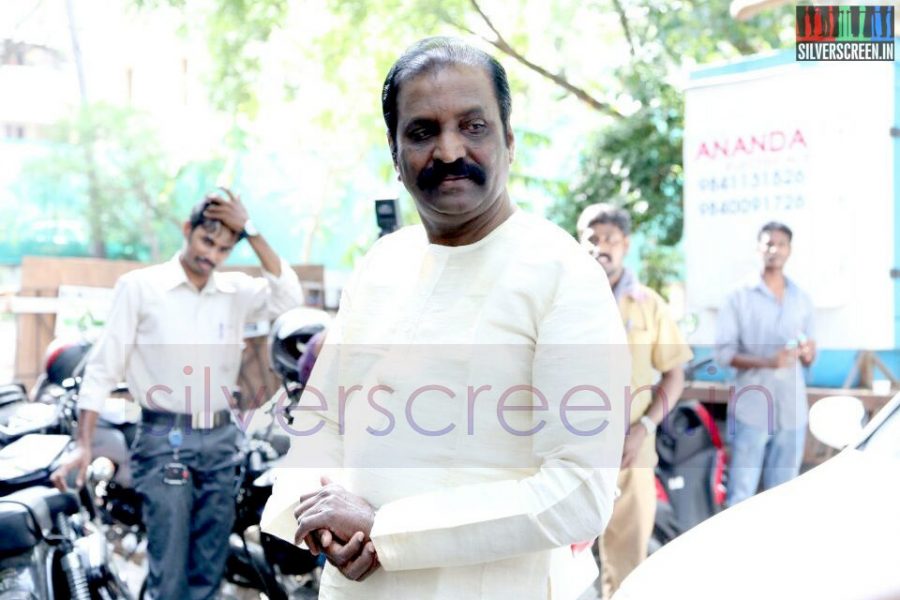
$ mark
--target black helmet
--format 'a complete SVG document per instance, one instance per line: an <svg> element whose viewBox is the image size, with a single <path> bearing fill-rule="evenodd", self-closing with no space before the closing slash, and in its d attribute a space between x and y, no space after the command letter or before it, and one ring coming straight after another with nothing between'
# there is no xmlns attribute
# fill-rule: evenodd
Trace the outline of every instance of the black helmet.
<svg viewBox="0 0 900 600"><path fill-rule="evenodd" d="M327 313L319 309L300 307L283 313L273 324L269 336L269 357L271 369L283 379L287 381L299 383L298 362L307 350L307 345L312 337L326 329L331 319Z"/></svg>
<svg viewBox="0 0 900 600"><path fill-rule="evenodd" d="M66 379L79 376L83 373L86 358L92 345L85 341L78 340L76 341L57 338L50 343L45 353L45 367L46 381L61 386Z"/></svg>

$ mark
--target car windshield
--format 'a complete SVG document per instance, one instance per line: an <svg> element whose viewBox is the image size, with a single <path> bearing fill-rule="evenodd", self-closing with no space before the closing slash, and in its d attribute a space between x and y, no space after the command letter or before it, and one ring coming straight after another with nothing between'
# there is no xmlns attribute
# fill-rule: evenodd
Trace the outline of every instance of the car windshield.
<svg viewBox="0 0 900 600"><path fill-rule="evenodd" d="M868 452L876 453L896 459L900 459L900 405L898 405L887 418L865 441L859 448Z"/></svg>

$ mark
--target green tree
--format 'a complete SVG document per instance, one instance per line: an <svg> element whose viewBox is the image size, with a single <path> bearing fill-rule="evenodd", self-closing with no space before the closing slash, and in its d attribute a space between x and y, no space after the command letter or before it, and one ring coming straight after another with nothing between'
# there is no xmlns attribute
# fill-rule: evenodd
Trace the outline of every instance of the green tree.
<svg viewBox="0 0 900 600"><path fill-rule="evenodd" d="M214 177L221 161L203 165L191 164L178 168L172 167L154 132L152 125L145 116L130 109L103 104L84 106L71 118L56 125L44 155L29 162L23 170L19 194L41 208L44 217L66 217L80 219L89 226L89 255L158 261L174 251L180 243L180 225L183 219L175 191L179 180ZM94 181L87 181L90 171Z"/></svg>
<svg viewBox="0 0 900 600"><path fill-rule="evenodd" d="M590 203L611 201L630 211L636 230L647 235L641 254L641 275L648 285L664 294L666 284L678 278L681 255L672 246L680 241L683 228L683 175L682 146L684 131L684 97L675 80L677 75L694 65L730 59L784 46L793 34L793 6L785 6L762 14L748 24L733 21L724 5L696 1L666 2L659 0L638 3L613 0L613 5L629 47L630 60L616 71L622 97L635 107L625 118L616 120L596 132L582 154L579 178L566 194L559 197L551 212L552 218L572 232L581 210Z"/></svg>
<svg viewBox="0 0 900 600"><path fill-rule="evenodd" d="M574 231L575 220L583 207L594 202L615 201L631 212L636 228L655 238L661 245L673 245L681 239L683 220L683 179L682 146L684 127L683 95L674 78L685 69L698 64L724 60L781 47L793 32L793 7L781 7L759 16L751 23L738 23L732 19L724 5L696 1L627 3L613 0L623 33L629 44L630 61L616 71L622 96L635 107L627 117L613 122L596 133L582 155L579 179L571 189L568 197L560 198L554 207L553 216L560 224Z"/></svg>
<svg viewBox="0 0 900 600"><path fill-rule="evenodd" d="M550 216L570 231L581 208L588 203L616 198L633 214L636 227L663 246L678 243L682 228L682 177L683 97L676 77L690 66L785 46L793 33L793 9L789 6L774 8L745 23L732 20L726 5L695 0L611 0L536 2L525 0L333 0L325 8L314 2L287 3L283 0L208 0L197 7L182 0L133 0L140 5L178 5L204 27L217 66L209 83L234 112L251 118L259 106L254 99L255 84L266 66L258 57L271 44L293 49L286 53L320 65L313 90L307 76L292 76L296 63L285 65L285 94L288 99L311 93L327 95L333 101L315 115L303 115L325 131L353 124L362 146L384 144L378 103L358 100L378 98L380 80L401 48L426 35L451 34L476 39L499 54L507 68L516 98L522 98L529 116L518 123L532 123L549 114L568 111L585 124L584 146L577 177L572 181L535 177L530 173L529 152L546 144L553 132L539 126L517 132L519 139L512 180L557 197ZM316 22L313 35L297 35L300 23ZM390 178L390 162L382 158L384 177Z"/></svg>

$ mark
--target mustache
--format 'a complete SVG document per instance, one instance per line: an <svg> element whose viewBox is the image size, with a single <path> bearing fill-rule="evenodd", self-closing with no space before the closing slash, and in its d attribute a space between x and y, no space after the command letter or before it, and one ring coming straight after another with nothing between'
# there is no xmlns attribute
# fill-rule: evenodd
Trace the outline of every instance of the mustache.
<svg viewBox="0 0 900 600"><path fill-rule="evenodd" d="M416 184L420 189L428 191L436 189L447 177L463 177L468 178L478 185L483 185L486 181L486 173L481 167L476 164L466 162L461 158L451 163L445 163L441 161L434 161L433 165L425 168L418 175L416 179Z"/></svg>

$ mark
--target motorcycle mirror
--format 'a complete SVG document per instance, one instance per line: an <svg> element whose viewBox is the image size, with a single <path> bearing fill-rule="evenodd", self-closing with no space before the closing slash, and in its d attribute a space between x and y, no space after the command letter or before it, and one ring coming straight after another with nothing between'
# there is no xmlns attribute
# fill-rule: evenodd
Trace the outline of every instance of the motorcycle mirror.
<svg viewBox="0 0 900 600"><path fill-rule="evenodd" d="M814 437L827 446L840 450L856 439L863 429L863 420L865 416L865 409L860 399L852 396L829 396L819 400L810 408L809 417L809 428Z"/></svg>
<svg viewBox="0 0 900 600"><path fill-rule="evenodd" d="M695 333L699 327L699 317L697 313L692 312L684 315L683 318L678 322L684 335L688 337Z"/></svg>

